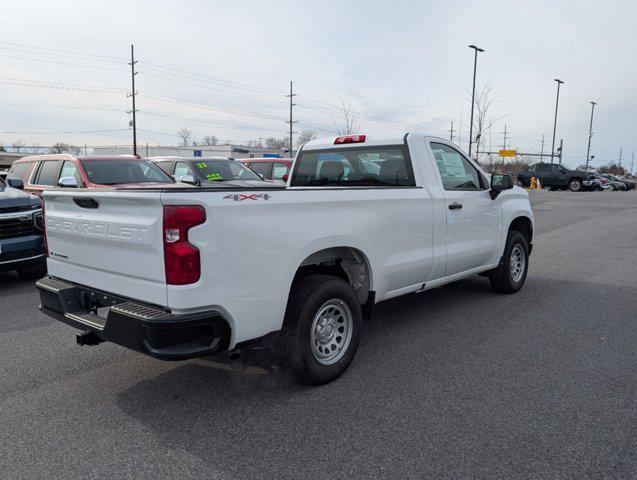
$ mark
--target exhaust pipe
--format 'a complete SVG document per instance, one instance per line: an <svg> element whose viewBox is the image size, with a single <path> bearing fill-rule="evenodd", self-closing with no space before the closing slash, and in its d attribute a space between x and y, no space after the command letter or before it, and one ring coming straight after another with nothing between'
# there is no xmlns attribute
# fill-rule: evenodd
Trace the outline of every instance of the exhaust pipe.
<svg viewBox="0 0 637 480"><path fill-rule="evenodd" d="M99 337L95 332L91 331L84 331L86 332L76 334L76 340L78 345L85 346L93 346L103 342L104 340Z"/></svg>

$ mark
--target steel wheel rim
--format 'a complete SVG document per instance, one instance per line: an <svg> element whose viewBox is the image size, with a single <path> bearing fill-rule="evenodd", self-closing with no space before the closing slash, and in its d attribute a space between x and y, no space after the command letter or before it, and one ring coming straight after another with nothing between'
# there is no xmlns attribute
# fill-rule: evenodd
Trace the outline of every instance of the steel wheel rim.
<svg viewBox="0 0 637 480"><path fill-rule="evenodd" d="M571 183L571 187L573 191L579 191L581 186L579 182L576 181Z"/></svg>
<svg viewBox="0 0 637 480"><path fill-rule="evenodd" d="M510 262L510 271L512 279L515 283L520 282L524 273L525 268L526 264L526 258L523 250L520 244L516 244L513 249L511 253Z"/></svg>
<svg viewBox="0 0 637 480"><path fill-rule="evenodd" d="M326 365L334 364L343 357L351 341L353 326L353 320L351 311L347 303L339 299L331 299L326 302L320 307L313 320L311 328L311 346L312 352L316 360L320 363Z"/></svg>

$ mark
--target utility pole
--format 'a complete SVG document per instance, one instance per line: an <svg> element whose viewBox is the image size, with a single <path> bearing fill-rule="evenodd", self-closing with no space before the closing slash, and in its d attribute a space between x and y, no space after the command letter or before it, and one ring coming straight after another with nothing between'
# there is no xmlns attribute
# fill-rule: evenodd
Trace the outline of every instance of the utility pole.
<svg viewBox="0 0 637 480"><path fill-rule="evenodd" d="M502 149L506 151L506 147L507 137L510 132L507 132L507 126L505 123L503 134L503 145Z"/></svg>
<svg viewBox="0 0 637 480"><path fill-rule="evenodd" d="M293 134L297 132L293 132L293 124L299 121L293 121L293 106L295 105L293 102L293 97L297 95L293 93L293 83L294 82L290 81L290 93L286 96L290 98L289 111L289 121L286 121L286 123L289 123L289 155L291 159L293 154Z"/></svg>
<svg viewBox="0 0 637 480"><path fill-rule="evenodd" d="M591 113L589 131L588 145L587 148L586 163L585 170L588 171L590 158L590 153L591 141L593 134L592 128L593 122L593 118L594 110L596 103L597 102L591 101Z"/></svg>
<svg viewBox="0 0 637 480"><path fill-rule="evenodd" d="M543 133L542 138L541 145L540 162L543 162L543 155L545 140L545 136Z"/></svg>
<svg viewBox="0 0 637 480"><path fill-rule="evenodd" d="M555 79L553 80L557 82L557 92L555 108L554 124L553 133L552 145L551 154L551 164L554 163L554 156L556 128L557 120L558 107L559 101L559 97L560 85L564 83L564 82L559 79Z"/></svg>
<svg viewBox="0 0 637 480"><path fill-rule="evenodd" d="M453 142L454 132L455 131L453 127L454 123L452 119L451 123L451 127L449 131L450 133L450 141Z"/></svg>
<svg viewBox="0 0 637 480"><path fill-rule="evenodd" d="M634 156L635 156L634 152L632 152L631 159L631 163L630 174L633 175L634 160Z"/></svg>
<svg viewBox="0 0 637 480"><path fill-rule="evenodd" d="M563 146L563 139L560 140L560 145L558 148L558 154L559 162L560 166L562 164Z"/></svg>
<svg viewBox="0 0 637 480"><path fill-rule="evenodd" d="M471 158L472 142L473 120L474 113L475 93L476 78L477 64L477 58L478 52L484 52L484 50L474 45L469 45L469 49L470 48L474 49L474 57L473 80L472 92L471 105L470 123L469 140L469 149L468 154Z"/></svg>
<svg viewBox="0 0 637 480"><path fill-rule="evenodd" d="M623 147L620 147L619 158L618 163L618 167L621 168L622 161Z"/></svg>
<svg viewBox="0 0 637 480"><path fill-rule="evenodd" d="M135 64L137 63L134 59L134 45L131 44L131 63L130 61L131 68L132 90L131 94L126 95L132 97L132 110L126 113L132 113L133 144L133 154L137 156L137 152L136 117L136 112L138 111L136 108L135 97L137 93L135 89L135 76L139 73L135 71Z"/></svg>

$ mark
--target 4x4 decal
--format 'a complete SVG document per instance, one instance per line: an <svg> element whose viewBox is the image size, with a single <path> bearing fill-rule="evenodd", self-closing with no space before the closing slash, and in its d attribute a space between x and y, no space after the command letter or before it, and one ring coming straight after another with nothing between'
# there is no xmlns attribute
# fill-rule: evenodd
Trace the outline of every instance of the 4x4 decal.
<svg viewBox="0 0 637 480"><path fill-rule="evenodd" d="M233 199L234 201L255 200L255 201L259 199L267 200L271 197L269 194L232 194L222 197L225 199Z"/></svg>

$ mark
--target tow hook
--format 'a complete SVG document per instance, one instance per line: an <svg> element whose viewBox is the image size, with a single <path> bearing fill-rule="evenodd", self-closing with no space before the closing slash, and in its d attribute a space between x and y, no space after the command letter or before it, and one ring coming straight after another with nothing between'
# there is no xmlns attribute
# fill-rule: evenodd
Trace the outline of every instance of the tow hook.
<svg viewBox="0 0 637 480"><path fill-rule="evenodd" d="M78 345L85 346L92 346L100 344L104 341L92 331L84 331L86 332L76 334L76 340Z"/></svg>

